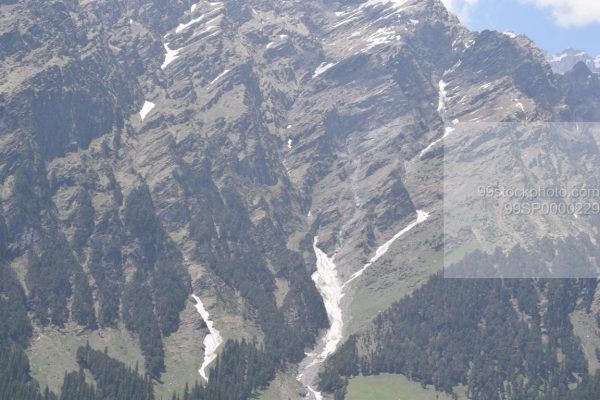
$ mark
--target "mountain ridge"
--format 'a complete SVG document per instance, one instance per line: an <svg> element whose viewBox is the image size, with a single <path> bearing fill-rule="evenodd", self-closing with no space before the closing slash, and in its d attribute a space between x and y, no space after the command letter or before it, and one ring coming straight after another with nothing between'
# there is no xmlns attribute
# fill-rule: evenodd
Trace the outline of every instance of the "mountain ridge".
<svg viewBox="0 0 600 400"><path fill-rule="evenodd" d="M417 286L438 268L420 256L441 246L443 173L441 137L468 121L598 121L598 77L582 69L555 76L541 51L528 38L489 31L470 33L436 0L415 1L211 2L140 0L48 3L30 0L0 5L3 76L0 80L0 111L4 135L0 168L4 190L2 200L9 252L5 260L15 269L28 295L36 332L55 331L38 316L55 296L59 301L46 310L58 317L53 325L73 327L83 334L96 328L132 331L139 340L148 371L165 382L192 383L202 362L199 348L182 357L174 349L200 347L206 333L193 327L202 323L189 297L200 297L225 340L257 340L279 364L293 369L328 326L326 308L311 276L315 271L314 237L319 235L319 248L335 261L343 283L369 261L377 249L417 218L417 210L427 210L433 217L411 233L412 254L398 254L401 242L356 281L341 305L347 314L349 335L373 317L351 314L369 286L385 285L389 294L398 285ZM401 296L397 294L370 300L369 307L387 307ZM407 283L380 276L391 269L391 276L408 275ZM86 310L74 312L72 289ZM295 382L286 391L299 394L303 389ZM45 275L44 264L61 273ZM170 387L157 383L167 396ZM58 390L61 370L52 388ZM42 346L32 346L35 358Z"/></svg>

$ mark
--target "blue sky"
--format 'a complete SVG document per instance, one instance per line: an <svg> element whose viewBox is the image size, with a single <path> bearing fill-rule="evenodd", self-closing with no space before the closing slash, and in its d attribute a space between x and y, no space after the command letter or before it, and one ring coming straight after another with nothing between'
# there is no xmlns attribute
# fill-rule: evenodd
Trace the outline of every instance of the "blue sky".
<svg viewBox="0 0 600 400"><path fill-rule="evenodd" d="M441 0L457 14L463 23L473 30L491 29L501 31L509 30L519 34L524 34L530 37L543 49L553 54L570 47L583 50L594 56L600 55L600 0Z"/></svg>

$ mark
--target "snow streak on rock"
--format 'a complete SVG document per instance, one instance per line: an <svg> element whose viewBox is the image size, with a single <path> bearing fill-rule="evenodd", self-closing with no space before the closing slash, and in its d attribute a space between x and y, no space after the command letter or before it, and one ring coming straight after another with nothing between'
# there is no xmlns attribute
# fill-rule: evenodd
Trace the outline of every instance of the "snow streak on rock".
<svg viewBox="0 0 600 400"><path fill-rule="evenodd" d="M391 43L393 41L397 41L401 40L401 36L397 34L393 28L386 27L384 28L380 28L371 36L367 40L367 48L370 49L376 46L383 44Z"/></svg>
<svg viewBox="0 0 600 400"><path fill-rule="evenodd" d="M525 109L522 103L521 102L517 102L516 105L516 107L520 109L521 112L525 113Z"/></svg>
<svg viewBox="0 0 600 400"><path fill-rule="evenodd" d="M313 79L324 73L331 68L337 64L338 63L327 63L323 62L325 63L321 63L316 69L313 75Z"/></svg>
<svg viewBox="0 0 600 400"><path fill-rule="evenodd" d="M209 333L204 340L204 360L199 371L199 372L203 379L208 382L207 369L210 364L216 359L218 354L217 351L223 341L219 331L214 327L214 323L210 318L210 314L205 308L200 298L196 295L192 295L196 303L195 307L207 326Z"/></svg>
<svg viewBox="0 0 600 400"><path fill-rule="evenodd" d="M442 141L452 133L455 129L456 128L450 127L446 127L444 133L444 135L440 138L434 141L428 145L425 149L421 151L420 155L421 159L425 154Z"/></svg>
<svg viewBox="0 0 600 400"><path fill-rule="evenodd" d="M210 82L209 87L216 83L218 81L223 77L231 71L228 69L227 69L223 71L223 72Z"/></svg>
<svg viewBox="0 0 600 400"><path fill-rule="evenodd" d="M314 396L315 400L322 400L323 398L321 393L315 390L310 387L308 387L308 389L313 396ZM307 395L306 398L309 399L310 399L309 395Z"/></svg>
<svg viewBox="0 0 600 400"><path fill-rule="evenodd" d="M198 17L193 19L186 23L180 24L176 27L175 33L180 33L187 29L189 27L195 24L200 22L206 18L204 15L202 15Z"/></svg>
<svg viewBox="0 0 600 400"><path fill-rule="evenodd" d="M443 113L446 109L447 93L446 88L447 84L442 80L439 81L438 107L437 109L438 113Z"/></svg>
<svg viewBox="0 0 600 400"><path fill-rule="evenodd" d="M430 214L425 211L417 210L417 219L397 233L389 240L378 248L377 249L374 256L370 260L367 264L366 264L358 271L353 274L349 280L344 283L342 287L343 289L352 282L361 276L371 265L377 261L387 253L390 247L394 242L420 224L424 222L429 218Z"/></svg>
<svg viewBox="0 0 600 400"><path fill-rule="evenodd" d="M170 64L178 57L181 50L182 49L177 49L173 50L169 48L169 43L165 44L164 43L164 47L166 52L165 59L161 67L163 70Z"/></svg>
<svg viewBox="0 0 600 400"><path fill-rule="evenodd" d="M363 9L368 7L381 6L390 6L395 9L397 10L401 10L401 8L406 2L406 0L369 0L362 4L361 3L360 9Z"/></svg>
<svg viewBox="0 0 600 400"><path fill-rule="evenodd" d="M145 102L142 108L139 113L141 120L143 121L150 112L154 109L155 105L155 103L149 101L145 101Z"/></svg>
<svg viewBox="0 0 600 400"><path fill-rule="evenodd" d="M438 96L438 104L437 111L444 121L444 115L446 111L446 105L448 98L447 88L447 84L444 80L440 80L438 84L439 89ZM421 159L425 154L442 141L456 129L452 127L445 127L443 136L429 144L425 149L420 152ZM446 75L451 70L445 72Z"/></svg>

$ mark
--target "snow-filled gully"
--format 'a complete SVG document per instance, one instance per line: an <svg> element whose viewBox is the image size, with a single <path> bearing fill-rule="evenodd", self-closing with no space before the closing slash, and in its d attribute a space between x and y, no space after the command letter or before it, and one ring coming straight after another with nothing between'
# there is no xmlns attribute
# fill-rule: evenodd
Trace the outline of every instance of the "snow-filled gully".
<svg viewBox="0 0 600 400"><path fill-rule="evenodd" d="M224 342L219 331L215 328L214 323L210 318L210 315L199 297L193 294L192 296L196 302L195 307L207 326L209 333L204 339L203 343L204 345L204 359L199 372L203 379L208 382L207 367L217 358L219 346Z"/></svg>
<svg viewBox="0 0 600 400"><path fill-rule="evenodd" d="M437 111L440 116L444 122L444 132L442 137L433 141L424 149L420 152L419 157L423 158L424 155L450 135L451 133L455 131L455 128L447 125L444 117L446 110L448 99L447 84L444 80L440 80L438 84L438 104ZM458 120L454 120L453 123L454 124L458 123ZM445 72L446 73L452 71L452 69ZM460 61L456 64L459 65Z"/></svg>
<svg viewBox="0 0 600 400"><path fill-rule="evenodd" d="M208 368L217 359L219 347L223 344L223 339L220 333L216 328L214 323L200 298L194 294L192 296L196 302L195 307L198 312L205 323L209 332L205 337L203 341L204 349L204 359L198 372L205 381L208 382ZM175 35L180 33L199 23L203 23L209 26L202 32L208 32L217 29L217 26L210 25L217 20L219 16L214 17L215 14L222 10L223 3L219 2L213 2L208 1L209 6L221 7L212 10L207 14L201 15L195 18L191 18L188 23L179 24L174 30ZM165 51L164 61L160 67L163 71L179 57L184 48L171 49L169 41L162 44ZM157 105L153 102L146 100L138 113L142 123L156 107ZM199 2L191 6L188 13L192 16L198 10ZM230 71L226 70L211 82L211 86ZM164 38L166 39L172 33L168 33ZM135 21L130 19L130 26ZM205 22L209 18L213 18Z"/></svg>
<svg viewBox="0 0 600 400"><path fill-rule="evenodd" d="M165 58L163 63L160 68L164 70L169 64L170 64L178 58L179 54L182 49L172 49L170 48L168 43L165 43L163 46L165 50Z"/></svg>
<svg viewBox="0 0 600 400"><path fill-rule="evenodd" d="M389 240L377 249L374 256L359 270L352 275L346 282L342 283L339 277L335 260L335 255L329 258L318 246L318 236L314 237L313 248L316 258L316 270L311 277L323 299L330 324L329 328L318 344L314 352L308 354L300 365L300 372L296 379L307 388L306 399L322 400L324 396L312 386L321 366L330 355L334 353L343 338L344 319L342 303L346 288L363 274L374 263L386 254L393 243L429 218L429 212L418 210L416 219L397 233Z"/></svg>

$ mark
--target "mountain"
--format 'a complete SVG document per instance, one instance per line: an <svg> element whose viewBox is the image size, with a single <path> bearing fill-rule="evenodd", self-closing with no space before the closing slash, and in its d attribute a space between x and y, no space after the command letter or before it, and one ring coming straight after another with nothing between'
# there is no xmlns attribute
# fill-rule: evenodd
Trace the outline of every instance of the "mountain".
<svg viewBox="0 0 600 400"><path fill-rule="evenodd" d="M571 70L577 63L582 62L593 72L596 73L600 72L600 57L593 57L587 54L586 52L573 49L568 49L561 53L547 57L552 68L555 73L563 74Z"/></svg>
<svg viewBox="0 0 600 400"><path fill-rule="evenodd" d="M480 317L483 304L495 310L494 328L504 319L531 336L531 352L568 354L574 362L566 368L558 357L544 373L530 371L511 341L489 341L517 361L500 365L516 368L524 381L539 380L539 387L574 389L577 380L560 376L561 368L585 380L597 365L593 358L600 342L593 328L597 315L595 281L566 284L556 289L536 281L534 303L566 303L551 322L563 329L553 337L553 347L540 349L549 329L541 320L523 327L536 313L511 307L518 301L517 289L473 284L440 284L434 276L452 259L460 267L484 267L496 248L505 253L522 249L532 260L547 239L554 246L570 243L591 263L598 225L595 216L509 217L480 208L472 197L451 197L477 183L498 181L531 185L594 185L599 159L592 123L587 130L560 129L560 125L600 121L600 81L584 63L561 75L555 74L542 51L527 37L491 31L470 32L437 0L249 1L127 0L64 1L0 0L0 171L2 215L0 222L1 283L0 310L12 329L0 329L2 370L14 370L17 378L3 372L0 387L5 398L52 398L51 392L78 398L184 397L198 399L246 399L258 391L269 399L341 396L358 373L399 373L441 392L468 385L469 362L494 364L496 353L474 361L472 353L448 352L465 355L456 368L440 368L436 379L400 367L362 368L358 359L373 365L381 353L400 354L389 333L401 333L403 338L434 337L445 320L428 309L429 323L407 333L416 315L402 312L431 304L443 309L445 300L454 300L448 314L453 320L463 310ZM466 305L486 290L498 294L470 309ZM499 393L498 385L471 384L474 391ZM547 133L528 128L556 122L559 127ZM455 349L465 348L454 334L443 345ZM418 366L426 369L448 360L441 357ZM421 343L413 357L436 350ZM321 375L328 358L333 365L330 377ZM478 327L477 323L463 326L463 335Z"/></svg>

